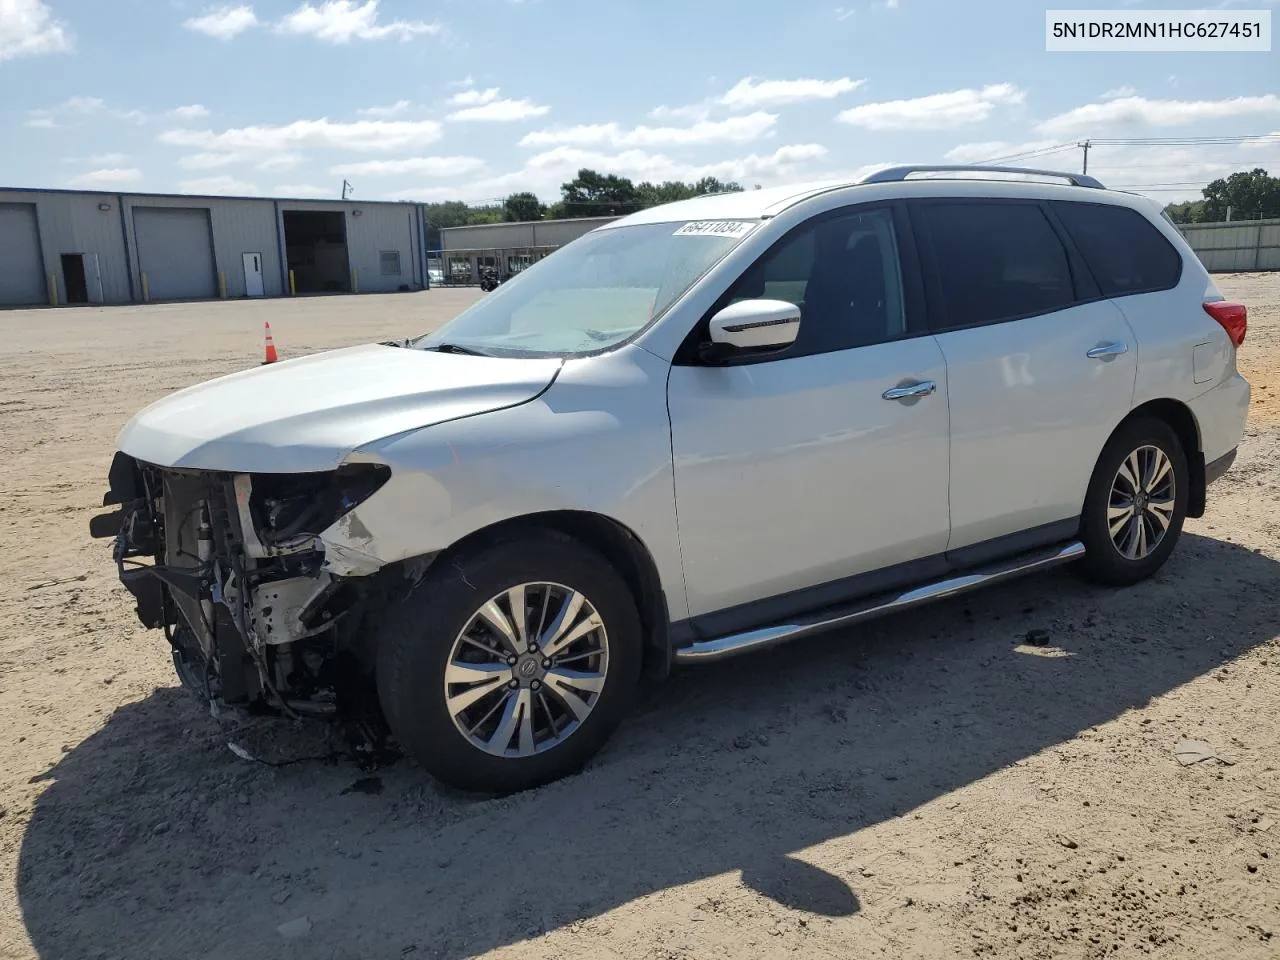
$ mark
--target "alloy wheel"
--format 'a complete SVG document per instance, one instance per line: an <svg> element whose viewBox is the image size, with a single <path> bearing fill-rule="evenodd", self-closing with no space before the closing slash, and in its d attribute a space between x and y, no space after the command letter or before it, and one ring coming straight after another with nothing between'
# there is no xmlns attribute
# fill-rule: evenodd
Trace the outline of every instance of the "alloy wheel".
<svg viewBox="0 0 1280 960"><path fill-rule="evenodd" d="M454 641L444 675L446 706L457 729L474 746L494 756L517 758L532 756L559 745L576 731L593 711L604 688L609 664L608 635L595 606L581 593L558 583L523 583L491 598L476 610Z"/></svg>
<svg viewBox="0 0 1280 960"><path fill-rule="evenodd" d="M1128 560L1141 560L1150 555L1163 540L1173 520L1176 498L1176 477L1171 459L1160 447L1145 444L1131 452L1121 464L1112 482L1107 512L1107 523L1112 542L1119 553Z"/></svg>

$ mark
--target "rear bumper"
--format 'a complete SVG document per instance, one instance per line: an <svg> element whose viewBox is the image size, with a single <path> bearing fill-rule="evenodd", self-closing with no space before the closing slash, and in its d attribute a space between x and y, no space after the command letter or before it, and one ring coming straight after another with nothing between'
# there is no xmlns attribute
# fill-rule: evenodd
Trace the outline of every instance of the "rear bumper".
<svg viewBox="0 0 1280 960"><path fill-rule="evenodd" d="M1213 464L1236 449L1244 434L1249 407L1251 392L1250 385L1239 373L1235 373L1216 386L1188 402L1199 428L1202 451L1207 465Z"/></svg>

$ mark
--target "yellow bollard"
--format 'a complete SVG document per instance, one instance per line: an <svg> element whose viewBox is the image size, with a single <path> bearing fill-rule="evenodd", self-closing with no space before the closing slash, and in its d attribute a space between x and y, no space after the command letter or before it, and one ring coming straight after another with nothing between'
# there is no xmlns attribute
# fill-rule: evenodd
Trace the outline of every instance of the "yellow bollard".
<svg viewBox="0 0 1280 960"><path fill-rule="evenodd" d="M359 293L358 284L358 278L356 268L351 268L351 287L353 293Z"/></svg>
<svg viewBox="0 0 1280 960"><path fill-rule="evenodd" d="M53 272L48 275L48 285L50 305L56 308L59 304L58 289L56 276Z"/></svg>
<svg viewBox="0 0 1280 960"><path fill-rule="evenodd" d="M294 270L290 269L289 272L289 290L290 296L296 296L296 283Z"/></svg>
<svg viewBox="0 0 1280 960"><path fill-rule="evenodd" d="M220 271L218 275L218 280L219 296L224 299L227 298L227 290L225 272Z"/></svg>
<svg viewBox="0 0 1280 960"><path fill-rule="evenodd" d="M143 302L150 302L149 286L147 276L145 272L140 274Z"/></svg>

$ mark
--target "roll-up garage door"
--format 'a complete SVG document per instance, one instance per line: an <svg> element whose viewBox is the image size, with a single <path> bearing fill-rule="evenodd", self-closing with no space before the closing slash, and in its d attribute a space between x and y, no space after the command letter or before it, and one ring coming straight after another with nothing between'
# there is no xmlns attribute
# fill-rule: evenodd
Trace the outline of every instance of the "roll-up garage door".
<svg viewBox="0 0 1280 960"><path fill-rule="evenodd" d="M25 305L48 303L48 293L43 272L35 209L33 204L0 204L0 305Z"/></svg>
<svg viewBox="0 0 1280 960"><path fill-rule="evenodd" d="M208 209L188 208L134 207L134 224L141 272L146 275L151 299L160 300L195 298L212 298L217 294L209 215Z"/></svg>

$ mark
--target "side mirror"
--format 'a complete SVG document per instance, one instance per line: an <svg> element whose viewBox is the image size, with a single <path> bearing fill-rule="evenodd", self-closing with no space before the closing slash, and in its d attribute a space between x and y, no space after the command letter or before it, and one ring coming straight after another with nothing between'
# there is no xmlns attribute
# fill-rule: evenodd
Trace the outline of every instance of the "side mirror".
<svg viewBox="0 0 1280 960"><path fill-rule="evenodd" d="M714 315L709 322L710 345L706 359L724 359L738 351L765 351L785 348L794 344L799 332L801 319L799 307L791 303L777 300L755 299L741 301L727 306Z"/></svg>

